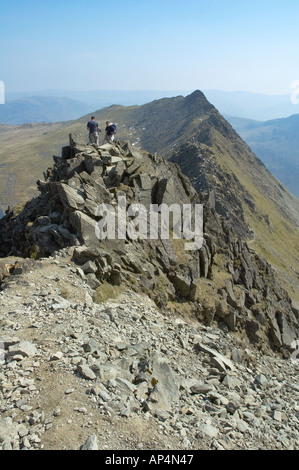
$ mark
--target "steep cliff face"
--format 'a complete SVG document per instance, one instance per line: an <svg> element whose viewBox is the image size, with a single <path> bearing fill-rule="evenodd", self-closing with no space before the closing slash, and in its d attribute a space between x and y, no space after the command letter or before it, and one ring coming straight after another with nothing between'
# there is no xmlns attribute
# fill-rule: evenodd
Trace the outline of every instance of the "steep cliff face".
<svg viewBox="0 0 299 470"><path fill-rule="evenodd" d="M2 271L2 277L28 269L34 260L50 255L63 248L72 247L74 260L78 266L78 272L94 290L94 300L100 300L112 291L116 293L125 289L138 293L146 293L162 309L170 308L196 316L199 320L210 324L217 323L224 329L241 334L261 349L271 347L282 352L287 349L292 349L292 344L299 334L299 313L293 306L288 294L277 281L270 265L250 247L242 236L245 220L240 233L227 220L227 213L221 214L221 209L202 174L197 192L192 184L177 165L159 156L136 150L127 142L120 141L95 148L88 145L72 134L69 146L63 148L61 157L54 157L54 166L45 173L45 182L38 181L40 196L28 202L20 214L8 213L0 223L1 256L26 257L30 259L16 265L12 263ZM174 227L167 228L170 237L152 236L155 228L146 217L144 237L133 239L132 233L139 233L144 219L130 217L130 208L136 209L135 203L143 206L150 213L151 205L187 205L194 208L196 204L203 204L203 243L201 248L196 250L186 250L186 244L191 241L174 237ZM115 232L115 239L99 240L99 224L103 219L99 212L100 204L109 204L110 209L118 208L121 199L125 213L123 220L115 211L115 227L120 228L119 222L126 222L124 237ZM232 199L231 204L235 222L239 216L234 211L238 203ZM200 166L207 155L196 155ZM155 220L158 226L161 222L161 213Z"/></svg>
<svg viewBox="0 0 299 470"><path fill-rule="evenodd" d="M246 219L244 209L244 203L250 205L253 211L255 210L255 203L253 198L233 173L224 170L218 165L215 157L208 149L194 140L190 143L182 144L172 155L170 161L178 164L182 170L190 179L197 192L208 197L213 197L213 203L217 214L225 219L228 225L230 225L239 236L250 240L253 236L253 232Z"/></svg>

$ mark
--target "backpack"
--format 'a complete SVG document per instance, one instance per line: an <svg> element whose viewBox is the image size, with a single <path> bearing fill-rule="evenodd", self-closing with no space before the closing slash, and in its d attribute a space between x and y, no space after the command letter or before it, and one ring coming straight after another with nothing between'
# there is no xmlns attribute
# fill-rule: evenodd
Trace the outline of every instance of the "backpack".
<svg viewBox="0 0 299 470"><path fill-rule="evenodd" d="M110 126L114 128L115 134L117 133L117 126L114 124L110 124L112 125Z"/></svg>

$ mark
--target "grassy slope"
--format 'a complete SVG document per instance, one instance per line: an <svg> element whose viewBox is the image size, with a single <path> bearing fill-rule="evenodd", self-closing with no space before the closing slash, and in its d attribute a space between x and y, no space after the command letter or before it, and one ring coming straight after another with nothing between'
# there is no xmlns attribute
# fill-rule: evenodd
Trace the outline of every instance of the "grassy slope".
<svg viewBox="0 0 299 470"><path fill-rule="evenodd" d="M0 126L0 163L2 166L0 174L0 194L1 208L4 210L7 206L26 201L37 194L36 187L36 183L37 179L43 179L43 173L48 167L52 165L52 157L60 151L62 146L68 144L68 130L72 129L72 124L68 125L61 123L55 124L40 124L16 126Z"/></svg>
<svg viewBox="0 0 299 470"><path fill-rule="evenodd" d="M299 214L299 205L294 197L283 188L267 170L263 165L253 165L253 154L247 153L239 154L237 159L233 147L229 148L228 141L224 143L222 137L218 135L214 137L215 145L211 147L219 165L226 173L235 175L254 200L256 209L252 210L249 205L243 204L246 221L254 231L255 237L251 245L257 252L262 254L275 268L282 282L288 289L293 299L299 302L298 276L294 271L299 272L299 254L298 250L299 238L299 231L295 224L296 219L291 218L292 214L296 218L296 206ZM285 214L291 207L283 207L288 201L295 206L291 214ZM219 145L222 149L222 154L219 153Z"/></svg>

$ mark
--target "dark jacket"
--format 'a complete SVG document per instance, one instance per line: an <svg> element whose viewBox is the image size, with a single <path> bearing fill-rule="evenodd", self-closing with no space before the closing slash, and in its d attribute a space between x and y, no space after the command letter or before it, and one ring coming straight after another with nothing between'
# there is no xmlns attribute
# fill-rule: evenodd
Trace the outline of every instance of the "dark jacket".
<svg viewBox="0 0 299 470"><path fill-rule="evenodd" d="M113 126L111 125L109 126L107 126L105 130L107 135L110 136L114 134L115 132L115 130Z"/></svg>

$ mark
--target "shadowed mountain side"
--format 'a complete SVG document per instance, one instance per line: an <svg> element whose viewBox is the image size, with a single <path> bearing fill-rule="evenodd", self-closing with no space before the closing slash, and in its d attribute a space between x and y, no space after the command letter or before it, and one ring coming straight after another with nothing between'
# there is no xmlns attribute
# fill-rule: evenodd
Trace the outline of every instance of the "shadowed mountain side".
<svg viewBox="0 0 299 470"><path fill-rule="evenodd" d="M254 247L268 259L278 271L285 285L291 288L291 293L299 300L298 284L299 258L297 247L299 240L299 202L267 169L235 131L232 127L206 99L199 90L186 97L158 100L140 107L110 109L104 110L111 120L118 120L119 128L119 136L129 137L135 145L160 154L178 163L200 193L205 187L202 183L203 178L210 191L214 192L216 208L234 227L239 234L250 238ZM190 155L204 152L204 164L189 161Z"/></svg>

